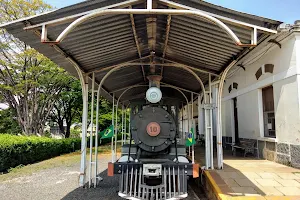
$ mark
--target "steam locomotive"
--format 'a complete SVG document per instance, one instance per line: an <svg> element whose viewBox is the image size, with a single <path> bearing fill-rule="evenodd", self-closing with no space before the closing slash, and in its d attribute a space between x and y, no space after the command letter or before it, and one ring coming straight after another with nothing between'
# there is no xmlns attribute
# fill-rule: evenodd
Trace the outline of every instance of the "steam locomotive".
<svg viewBox="0 0 300 200"><path fill-rule="evenodd" d="M130 143L122 145L122 153L120 159L113 163L109 163L111 171L110 175L120 175L119 192L119 196L126 199L148 200L171 199L181 199L187 197L187 182L188 176L192 176L199 168L186 157L186 148L178 130L178 117L179 103L173 102L161 101L162 95L157 83L157 77L150 77L150 87L146 94L146 100L135 101L130 103L131 113L131 124Z"/></svg>

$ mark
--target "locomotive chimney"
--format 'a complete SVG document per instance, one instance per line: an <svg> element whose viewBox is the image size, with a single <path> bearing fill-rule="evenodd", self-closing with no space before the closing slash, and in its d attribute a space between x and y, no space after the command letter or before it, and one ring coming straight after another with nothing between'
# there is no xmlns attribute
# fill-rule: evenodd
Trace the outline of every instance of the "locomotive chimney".
<svg viewBox="0 0 300 200"><path fill-rule="evenodd" d="M147 76L148 81L149 79L149 88L154 87L160 88L160 82L162 78L162 76L158 75L149 75L150 76Z"/></svg>

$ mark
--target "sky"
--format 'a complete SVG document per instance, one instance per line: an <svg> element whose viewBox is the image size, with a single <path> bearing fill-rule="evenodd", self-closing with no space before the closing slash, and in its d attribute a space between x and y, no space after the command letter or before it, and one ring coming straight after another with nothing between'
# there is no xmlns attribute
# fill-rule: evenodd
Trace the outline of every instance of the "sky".
<svg viewBox="0 0 300 200"><path fill-rule="evenodd" d="M295 20L300 20L300 0L205 0L208 2L238 11L256 15L276 20L288 23L293 25ZM59 8L74 4L84 0L44 0L49 4L57 8Z"/></svg>

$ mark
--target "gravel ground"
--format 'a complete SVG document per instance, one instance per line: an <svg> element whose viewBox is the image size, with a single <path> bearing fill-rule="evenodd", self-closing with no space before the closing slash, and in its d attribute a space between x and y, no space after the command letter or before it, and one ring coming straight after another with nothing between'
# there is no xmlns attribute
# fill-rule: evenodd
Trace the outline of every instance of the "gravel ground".
<svg viewBox="0 0 300 200"><path fill-rule="evenodd" d="M34 174L8 180L0 183L0 200L60 200L58 199L67 200L121 200L122 198L118 197L117 193L118 187L118 177L106 177L106 170L107 166L106 164L110 159L110 155L102 159L104 164L100 166L101 175L104 179L96 189L92 188L90 189L78 188L79 163L75 162L73 165L51 168L39 171ZM189 191L189 197L185 200L199 200L193 191Z"/></svg>

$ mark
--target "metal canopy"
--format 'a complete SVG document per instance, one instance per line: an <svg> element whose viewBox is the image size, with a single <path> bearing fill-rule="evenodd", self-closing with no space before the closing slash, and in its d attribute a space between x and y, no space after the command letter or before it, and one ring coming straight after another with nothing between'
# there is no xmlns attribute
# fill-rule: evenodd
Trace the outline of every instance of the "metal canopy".
<svg viewBox="0 0 300 200"><path fill-rule="evenodd" d="M258 45L263 46L271 34L275 34L280 22L234 11L197 0L113 0L91 0L43 14L15 21L0 26L12 34L52 60L73 75L79 77L81 83L83 96L81 162L79 182L83 187L86 177L86 147L88 104L88 91L90 84L92 89L91 110L91 121L93 121L94 97L97 91L96 118L96 131L99 132L99 99L101 95L113 102L113 114L117 119L118 106L122 104L122 111L127 103L132 100L145 97L145 92L148 86L147 75L154 72L162 76L161 89L165 99L180 99L187 109L187 121L183 121L187 126L187 132L193 125L193 102L198 96L198 121L200 125L200 116L204 113L205 141L206 169L213 169L213 121L216 123L218 169L223 169L222 146L222 106L221 102L224 82L228 72L254 51L260 48L253 48ZM94 188L101 178L97 176L98 163L97 158L98 134L95 136L95 159L92 158L93 153L90 147L89 172L89 187L94 180ZM112 140L112 161L116 160L117 133ZM192 154L192 161L194 164L194 147L188 149ZM112 117L112 123L117 128L117 121ZM93 147L92 131L90 137L90 146ZM213 120L213 111L216 115ZM212 96L216 97L212 102ZM181 139L185 139L184 133ZM203 96L203 106L201 100Z"/></svg>
<svg viewBox="0 0 300 200"><path fill-rule="evenodd" d="M94 71L96 83L99 83L108 70L121 64L125 67L111 74L108 79L104 82L101 94L111 101L110 92L133 85L147 83L146 77L149 71L151 61L155 61L157 72L162 74L163 82L199 93L201 89L200 85L196 83L194 76L180 68L168 66L168 64L185 66L191 68L201 79L204 83L208 81L208 74L217 75L235 58L242 54L246 49L251 48L272 33L276 33L276 28L281 22L234 11L201 1L191 0L184 0L171 1L165 0L153 1L152 13L147 14L147 1L129 0L125 1L119 0L110 1L106 0L95 0L84 2L43 14L2 25L9 32L46 56L75 76L79 76L74 66L74 61L83 72L91 78ZM93 15L108 10L108 15L98 14L80 24L66 36L63 41L49 42L55 41L70 24L84 15ZM233 32L240 42L237 41L218 25L203 17L195 16L193 11L200 11L205 15L215 18L220 21ZM123 101L129 100L142 93L147 88L137 87L122 97ZM175 92L166 92L170 97L179 95ZM132 10L131 14L122 14L125 9ZM191 13L186 15L176 13L182 11ZM116 93L117 99L122 91ZM36 38L41 38L45 44ZM134 62L133 66L128 62Z"/></svg>

